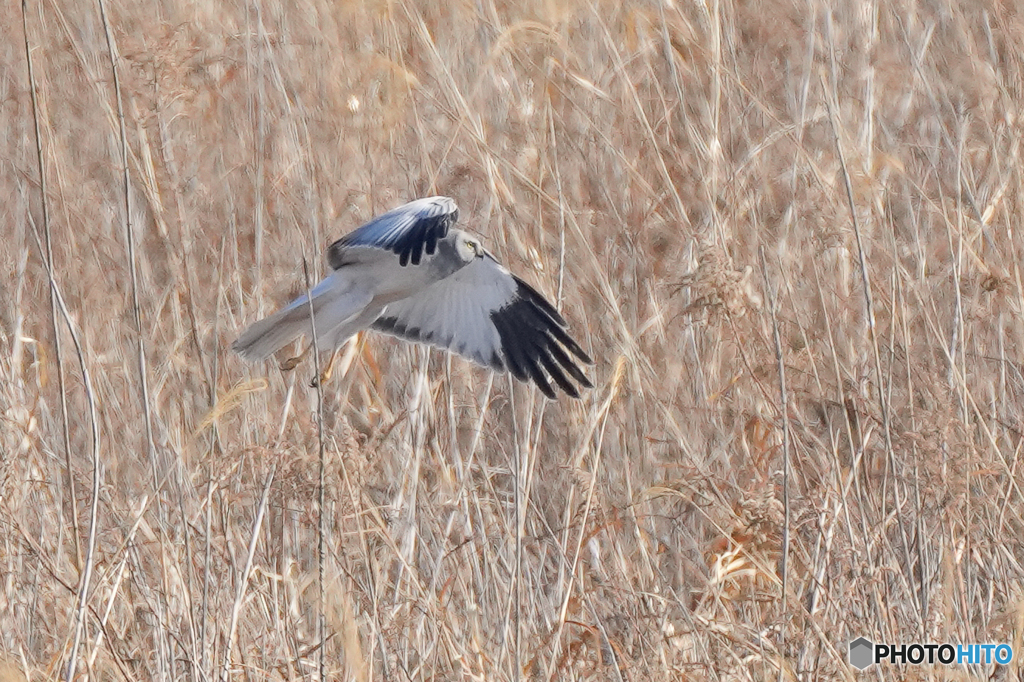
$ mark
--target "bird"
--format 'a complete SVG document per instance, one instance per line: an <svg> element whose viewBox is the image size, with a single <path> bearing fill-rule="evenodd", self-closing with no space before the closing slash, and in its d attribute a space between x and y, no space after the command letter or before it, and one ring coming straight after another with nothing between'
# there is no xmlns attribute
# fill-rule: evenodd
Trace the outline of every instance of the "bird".
<svg viewBox="0 0 1024 682"><path fill-rule="evenodd" d="M580 388L594 387L578 363L593 365L593 360L567 332L567 321L541 293L500 264L477 236L455 227L460 212L455 201L443 195L413 200L376 217L329 245L325 256L331 271L313 288L273 314L248 326L231 348L247 361L261 361L311 330L311 317L318 348L338 350L351 336L366 329L453 352L498 373L510 372L518 381L533 382L548 399L557 397L552 383L572 398L581 398Z"/></svg>

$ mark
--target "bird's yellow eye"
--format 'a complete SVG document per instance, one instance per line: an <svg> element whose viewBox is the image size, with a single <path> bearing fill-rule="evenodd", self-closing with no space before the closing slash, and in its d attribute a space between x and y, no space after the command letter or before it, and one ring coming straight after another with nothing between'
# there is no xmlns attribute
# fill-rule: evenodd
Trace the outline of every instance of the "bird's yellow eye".
<svg viewBox="0 0 1024 682"><path fill-rule="evenodd" d="M479 252L478 251L478 245L475 241L469 240L465 243L469 249L475 253Z"/></svg>

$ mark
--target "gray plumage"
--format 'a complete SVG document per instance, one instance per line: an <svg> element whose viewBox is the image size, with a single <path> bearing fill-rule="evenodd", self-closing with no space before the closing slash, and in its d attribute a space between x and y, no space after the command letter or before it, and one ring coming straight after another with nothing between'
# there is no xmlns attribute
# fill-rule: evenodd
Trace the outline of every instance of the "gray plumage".
<svg viewBox="0 0 1024 682"><path fill-rule="evenodd" d="M499 372L510 371L518 380L532 380L547 397L555 397L551 382L573 397L579 397L578 386L593 386L576 362L592 364L591 359L565 331L566 321L541 294L500 265L473 235L453 227L459 215L455 202L444 196L416 200L377 217L330 245L326 257L333 271L311 290L309 298L304 294L279 311L247 328L232 346L246 360L263 360L310 329L310 300L320 349L339 348L351 335L368 328L409 340L450 350Z"/></svg>

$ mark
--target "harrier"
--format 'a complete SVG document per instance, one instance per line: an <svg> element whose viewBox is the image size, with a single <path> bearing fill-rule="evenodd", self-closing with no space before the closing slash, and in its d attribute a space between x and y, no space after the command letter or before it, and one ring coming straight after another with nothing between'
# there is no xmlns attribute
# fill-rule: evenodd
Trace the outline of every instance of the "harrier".
<svg viewBox="0 0 1024 682"><path fill-rule="evenodd" d="M319 348L336 349L355 333L368 329L449 350L499 372L509 371L520 381L532 380L548 398L556 397L551 382L572 397L579 398L579 386L593 386L575 360L590 365L593 361L566 332L567 322L538 291L500 265L475 236L455 228L459 209L450 197L421 198L382 214L332 244L326 254L332 272L309 292L274 314L249 326L232 346L245 360L263 360L309 330L312 316Z"/></svg>

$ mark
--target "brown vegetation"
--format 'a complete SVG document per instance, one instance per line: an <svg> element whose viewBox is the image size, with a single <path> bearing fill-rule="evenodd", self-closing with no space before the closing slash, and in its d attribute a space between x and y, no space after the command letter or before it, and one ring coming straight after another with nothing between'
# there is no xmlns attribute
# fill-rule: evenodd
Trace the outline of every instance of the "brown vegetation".
<svg viewBox="0 0 1024 682"><path fill-rule="evenodd" d="M0 6L0 214L0 443L0 679L56 679L74 657L78 675L99 680L317 679L321 657L331 680L703 680L850 679L847 640L1009 642L1024 656L1024 424L1021 125L1015 103L1024 100L1024 17L1016 3L917 0L642 2L579 1L107 3L28 0L24 37L20 2ZM453 196L493 252L557 302L596 364L585 400L544 401L535 390L446 355L373 335L358 339L323 392L323 437L311 367L247 366L227 350L240 329L304 288L303 258L317 276L322 247L376 212L433 192ZM881 678L946 678L945 669L881 667ZM981 679L1015 679L1017 668L963 668ZM127 140L127 195L121 141Z"/></svg>

